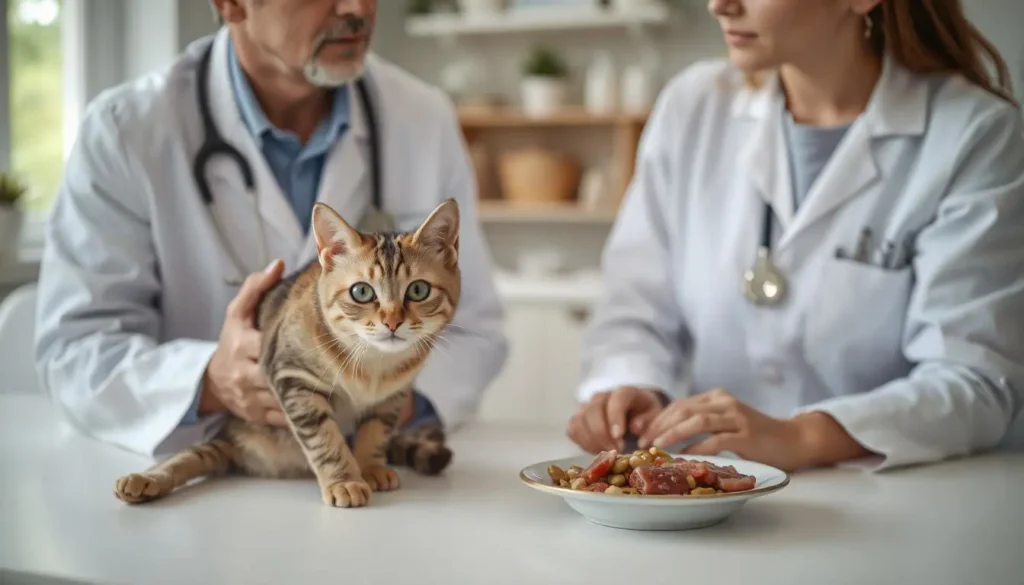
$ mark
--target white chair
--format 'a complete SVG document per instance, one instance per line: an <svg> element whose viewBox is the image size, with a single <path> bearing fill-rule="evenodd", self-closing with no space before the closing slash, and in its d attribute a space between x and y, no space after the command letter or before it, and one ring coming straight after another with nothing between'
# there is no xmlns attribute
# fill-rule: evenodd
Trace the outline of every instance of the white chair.
<svg viewBox="0 0 1024 585"><path fill-rule="evenodd" d="M36 297L36 286L34 283L21 286L10 293L0 304L0 371L2 375L0 382L0 392L21 394L41 392L41 387L35 367L33 357Z"/></svg>

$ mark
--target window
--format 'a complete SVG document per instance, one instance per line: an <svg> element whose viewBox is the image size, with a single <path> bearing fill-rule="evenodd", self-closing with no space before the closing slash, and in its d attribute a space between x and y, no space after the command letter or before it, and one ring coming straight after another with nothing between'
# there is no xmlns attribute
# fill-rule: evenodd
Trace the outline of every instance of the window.
<svg viewBox="0 0 1024 585"><path fill-rule="evenodd" d="M0 34L8 49L6 67L0 64L0 87L6 89L6 111L0 118L0 126L7 134L0 141L0 166L10 170L28 185L28 196L22 207L29 213L46 211L52 202L61 178L65 148L65 92L61 27L63 0L0 0L6 19L6 25Z"/></svg>

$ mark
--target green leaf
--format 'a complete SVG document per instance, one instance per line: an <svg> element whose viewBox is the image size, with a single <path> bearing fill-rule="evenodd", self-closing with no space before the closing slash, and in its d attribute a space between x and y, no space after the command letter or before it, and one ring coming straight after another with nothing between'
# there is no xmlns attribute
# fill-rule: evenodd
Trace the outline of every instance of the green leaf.
<svg viewBox="0 0 1024 585"><path fill-rule="evenodd" d="M12 206L16 204L27 191L27 187L15 176L11 173L0 173L0 205L7 206Z"/></svg>
<svg viewBox="0 0 1024 585"><path fill-rule="evenodd" d="M551 49L545 46L538 46L533 49L524 64L523 73L527 76L562 77L567 76L567 67L560 57Z"/></svg>

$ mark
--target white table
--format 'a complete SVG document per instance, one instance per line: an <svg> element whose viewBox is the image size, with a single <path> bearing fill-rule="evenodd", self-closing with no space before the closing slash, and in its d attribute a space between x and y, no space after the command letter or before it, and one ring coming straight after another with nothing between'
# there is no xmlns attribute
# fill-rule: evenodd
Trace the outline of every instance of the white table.
<svg viewBox="0 0 1024 585"><path fill-rule="evenodd" d="M519 468L536 461L576 453L559 429L470 428L454 437L455 461L444 478L405 476L403 488L391 494L375 494L369 507L349 510L324 507L314 482L226 479L185 489L160 502L132 508L117 501L111 491L116 477L145 465L138 457L78 436L58 420L42 397L0 395L0 570L99 583L205 583L516 584L742 583L762 585L915 583L963 585L1024 583L1024 455L994 455L875 476L852 470L828 470L797 474L787 489L752 501L727 523L699 531L667 533L631 532L591 525L557 498L525 487L518 481Z"/></svg>

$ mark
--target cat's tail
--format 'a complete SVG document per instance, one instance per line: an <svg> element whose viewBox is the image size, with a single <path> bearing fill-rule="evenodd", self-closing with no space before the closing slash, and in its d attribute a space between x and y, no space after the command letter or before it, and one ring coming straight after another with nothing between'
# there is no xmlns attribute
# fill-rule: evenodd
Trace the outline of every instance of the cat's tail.
<svg viewBox="0 0 1024 585"><path fill-rule="evenodd" d="M223 439L219 438L206 443L190 447L172 456L141 473L134 473L121 477L116 481L114 491L117 498L127 503L134 504L148 502L166 496L175 489L194 479L224 472L236 461L238 452L234 445Z"/></svg>
<svg viewBox="0 0 1024 585"><path fill-rule="evenodd" d="M419 473L426 475L438 475L450 464L453 454L445 443L445 434L438 424L426 424L410 430L397 432L390 439L387 451L389 465L408 467Z"/></svg>

